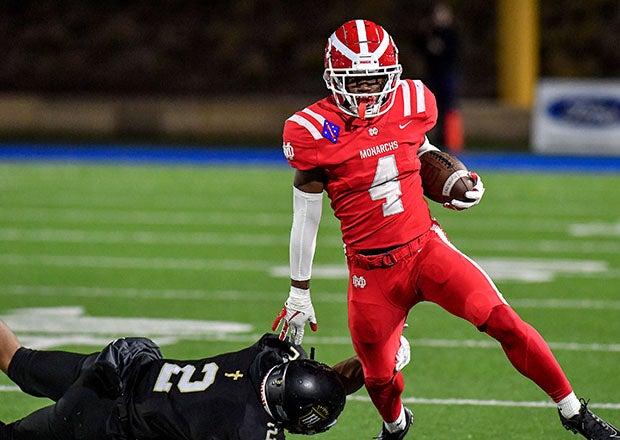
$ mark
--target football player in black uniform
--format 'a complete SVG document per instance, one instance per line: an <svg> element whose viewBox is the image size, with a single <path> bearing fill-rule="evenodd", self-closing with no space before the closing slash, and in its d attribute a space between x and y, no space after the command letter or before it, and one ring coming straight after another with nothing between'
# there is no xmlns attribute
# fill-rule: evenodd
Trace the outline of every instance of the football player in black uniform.
<svg viewBox="0 0 620 440"><path fill-rule="evenodd" d="M313 434L325 431L334 425L345 404L345 395L363 386L363 375L359 361L354 356L332 367L308 358L302 347L279 339L276 335L266 334L256 343L242 350L202 359L190 360L164 359L157 345L148 338L120 338L96 353L84 354L62 351L43 351L22 347L11 330L0 320L0 367L26 394L53 399L54 403L12 423L0 423L0 440L79 439L97 440L102 439L187 439L284 440L284 429L294 433Z"/></svg>

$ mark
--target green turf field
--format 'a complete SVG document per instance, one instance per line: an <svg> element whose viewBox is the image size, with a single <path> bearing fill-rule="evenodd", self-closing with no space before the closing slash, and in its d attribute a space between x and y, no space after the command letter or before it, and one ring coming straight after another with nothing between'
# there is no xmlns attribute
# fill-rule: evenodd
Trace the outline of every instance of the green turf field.
<svg viewBox="0 0 620 440"><path fill-rule="evenodd" d="M255 341L269 327L287 295L288 236L291 216L291 172L285 168L81 165L0 163L0 317L13 327L25 345L94 351L116 336L141 334L160 342L167 357L197 357L240 348ZM453 212L434 205L433 211L454 243L489 271L509 303L547 339L580 396L592 399L591 404L600 415L620 425L620 175L511 174L480 170L488 190L481 204L468 212ZM406 385L404 396L417 417L409 438L422 439L574 439L560 426L555 408L538 388L514 371L496 343L466 323L424 303L412 310L406 335L412 343L413 363L405 369ZM312 290L320 331L306 336L305 345L317 347L317 358L331 364L352 354L346 323L346 278L338 226L326 202L319 236ZM363 389L352 396L336 428L316 438L345 440L369 439L378 433L380 420ZM9 421L49 402L21 395L4 376L0 380L0 420Z"/></svg>

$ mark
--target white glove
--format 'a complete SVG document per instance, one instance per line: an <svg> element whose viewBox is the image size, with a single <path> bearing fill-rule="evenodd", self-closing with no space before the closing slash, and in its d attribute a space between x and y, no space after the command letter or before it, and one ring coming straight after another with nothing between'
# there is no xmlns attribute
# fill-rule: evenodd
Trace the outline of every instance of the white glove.
<svg viewBox="0 0 620 440"><path fill-rule="evenodd" d="M409 364L411 356L410 345L409 341L405 337L401 335L400 340L401 344L397 352L396 357L396 363L394 371L395 373L402 370L405 366Z"/></svg>
<svg viewBox="0 0 620 440"><path fill-rule="evenodd" d="M293 342L299 346L302 342L306 323L309 322L311 330L316 331L318 327L313 306L311 301L310 290L291 287L289 296L282 309L272 325L272 331L276 329L282 320L283 324L279 337L283 341L289 332Z"/></svg>
<svg viewBox="0 0 620 440"><path fill-rule="evenodd" d="M475 182L474 187L472 190L465 192L464 196L470 201L465 201L454 199L447 203L444 203L443 207L450 209L459 211L467 209L477 205L480 201L484 193L485 189L481 179L475 172L470 171L469 173L471 177Z"/></svg>

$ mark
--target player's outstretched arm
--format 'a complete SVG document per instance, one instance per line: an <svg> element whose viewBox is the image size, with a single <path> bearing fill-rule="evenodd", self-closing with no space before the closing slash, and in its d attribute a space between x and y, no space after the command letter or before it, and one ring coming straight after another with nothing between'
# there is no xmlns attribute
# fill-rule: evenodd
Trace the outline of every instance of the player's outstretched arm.
<svg viewBox="0 0 620 440"><path fill-rule="evenodd" d="M302 171L298 170L295 175L293 193L293 221L291 229L289 254L290 260L291 285L288 297L282 309L276 318L272 326L272 330L276 330L281 323L280 339L284 339L289 333L294 343L302 344L306 323L310 323L311 330L316 331L318 326L313 305L311 300L310 287L311 270L316 246L316 240L322 212L322 206L324 182L323 172L319 170Z"/></svg>
<svg viewBox="0 0 620 440"><path fill-rule="evenodd" d="M338 373L344 385L346 394L352 394L364 386L364 376L362 366L357 356L353 356L334 365L332 369Z"/></svg>

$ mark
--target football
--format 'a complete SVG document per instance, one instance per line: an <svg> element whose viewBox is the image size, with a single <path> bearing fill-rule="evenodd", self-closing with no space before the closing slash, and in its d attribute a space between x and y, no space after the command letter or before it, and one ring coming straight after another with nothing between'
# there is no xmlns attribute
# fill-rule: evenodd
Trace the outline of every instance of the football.
<svg viewBox="0 0 620 440"><path fill-rule="evenodd" d="M421 166L420 175L425 196L434 201L440 203L447 203L454 199L465 201L470 201L465 196L465 192L472 190L474 187L475 181L470 177L468 168L456 157L446 152L435 150L430 150L420 156Z"/></svg>

